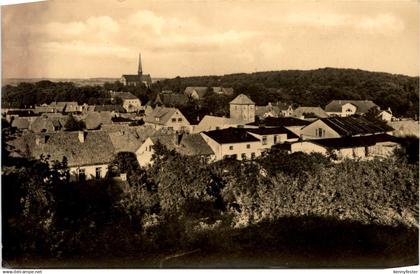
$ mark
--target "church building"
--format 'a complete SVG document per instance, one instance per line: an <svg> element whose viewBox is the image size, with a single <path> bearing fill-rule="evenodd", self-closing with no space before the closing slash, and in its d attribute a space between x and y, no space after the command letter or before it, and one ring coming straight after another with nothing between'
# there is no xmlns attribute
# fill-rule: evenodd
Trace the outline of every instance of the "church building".
<svg viewBox="0 0 420 274"><path fill-rule="evenodd" d="M142 68L141 55L140 53L139 55L138 73L129 75L130 74L123 74L120 79L120 81L123 85L127 86L138 86L142 84L149 88L152 83L152 80L150 74L143 74Z"/></svg>

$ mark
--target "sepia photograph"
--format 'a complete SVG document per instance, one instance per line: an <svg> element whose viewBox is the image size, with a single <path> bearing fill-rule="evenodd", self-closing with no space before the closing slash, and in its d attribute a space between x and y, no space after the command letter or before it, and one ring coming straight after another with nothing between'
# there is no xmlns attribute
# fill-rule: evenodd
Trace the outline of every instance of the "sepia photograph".
<svg viewBox="0 0 420 274"><path fill-rule="evenodd" d="M27 269L271 269L366 269L419 271L419 115L420 27L418 1L272 0L255 1L249 0L48 0L1 5L1 266L4 273Z"/></svg>

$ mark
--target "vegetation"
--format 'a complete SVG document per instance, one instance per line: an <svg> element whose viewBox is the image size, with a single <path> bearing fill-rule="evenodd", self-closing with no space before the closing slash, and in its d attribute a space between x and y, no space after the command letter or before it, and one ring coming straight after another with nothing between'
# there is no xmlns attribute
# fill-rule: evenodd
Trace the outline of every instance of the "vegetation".
<svg viewBox="0 0 420 274"><path fill-rule="evenodd" d="M69 82L58 82L42 81L35 83L21 83L16 86L7 85L2 88L3 107L29 107L37 104L50 103L56 101L75 101L81 104L111 104L109 90L130 92L139 98L143 104L155 100L157 93L163 90L171 90L176 93L182 93L187 86L217 86L234 87L235 95L242 93L249 95L257 105L265 105L269 102L279 101L307 106L324 106L333 99L343 99L372 100L384 109L390 107L396 116L415 117L419 111L419 82L418 77L412 77L350 69L342 69L326 68L314 70L302 71L295 70L234 74L219 76L178 77L153 83L149 89L144 86L123 86L120 82L106 83L102 86L84 86L78 87ZM210 91L201 102L191 102L186 106L182 107L188 119L193 122L207 114L223 116L228 114L228 102L234 97L214 94ZM115 100L111 103L118 104Z"/></svg>
<svg viewBox="0 0 420 274"><path fill-rule="evenodd" d="M132 265L143 266L142 259L156 267L166 254L200 250L198 261L205 260L216 254L235 252L241 256L256 256L262 259L278 254L277 261L298 248L301 266L307 264L307 254L330 254L322 259L326 264L335 265L333 257L339 254L351 265L351 256L370 256L380 262L411 264L417 263L418 189L418 160L406 157L402 151L398 157L362 162L348 160L338 164L319 154L285 154L279 150L274 149L255 161L242 162L230 159L207 165L201 157L187 157L166 149L162 144L155 144L154 166L147 169L140 168L133 153L119 153L111 165L109 179L82 183L70 182L66 160L48 165L48 159L32 160L13 158L7 153L3 153L3 254L8 261L18 258L57 258L78 260L135 257L137 261ZM121 173L127 173L127 182L113 181L112 177Z"/></svg>
<svg viewBox="0 0 420 274"><path fill-rule="evenodd" d="M303 71L296 70L261 72L247 74L243 73L219 76L179 77L162 81L161 85L166 89L182 92L186 86L218 86L233 87L236 94L241 93L248 94L257 105L265 105L269 102L280 101L308 106L324 106L333 99L343 99L372 100L384 109L390 107L395 115L400 116L414 117L419 111L418 99L419 89L419 82L418 77L412 77L350 69L342 69L326 68L322 69Z"/></svg>

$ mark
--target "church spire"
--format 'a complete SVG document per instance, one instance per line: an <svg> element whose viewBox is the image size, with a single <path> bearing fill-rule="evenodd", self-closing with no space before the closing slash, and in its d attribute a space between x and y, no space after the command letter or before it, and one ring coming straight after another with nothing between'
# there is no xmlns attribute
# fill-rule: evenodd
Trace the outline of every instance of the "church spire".
<svg viewBox="0 0 420 274"><path fill-rule="evenodd" d="M142 66L141 57L141 53L139 53L139 57L138 70L138 75L141 76L142 74Z"/></svg>

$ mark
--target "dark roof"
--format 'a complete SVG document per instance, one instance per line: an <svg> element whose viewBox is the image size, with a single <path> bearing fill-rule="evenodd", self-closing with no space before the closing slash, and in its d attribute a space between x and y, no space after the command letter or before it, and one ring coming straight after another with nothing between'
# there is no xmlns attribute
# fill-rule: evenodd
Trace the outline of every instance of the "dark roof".
<svg viewBox="0 0 420 274"><path fill-rule="evenodd" d="M160 93L156 98L155 103L158 104L162 104L166 106L183 106L187 104L188 102L188 98L185 94L167 93Z"/></svg>
<svg viewBox="0 0 420 274"><path fill-rule="evenodd" d="M111 96L112 98L119 97L124 100L129 99L129 100L138 99L136 96L129 92L111 92Z"/></svg>
<svg viewBox="0 0 420 274"><path fill-rule="evenodd" d="M323 118L319 119L339 134L343 136L365 134L382 133L391 131L395 130L393 128L383 123L373 122L362 117L348 116L350 117L337 117Z"/></svg>
<svg viewBox="0 0 420 274"><path fill-rule="evenodd" d="M181 138L180 144L177 146L175 142L176 136L174 133L169 135L159 135L151 137L153 143L159 142L167 148L167 149L176 151L183 155L187 155L191 156L196 155L209 155L214 154L212 149L208 145L200 134L184 134Z"/></svg>
<svg viewBox="0 0 420 274"><path fill-rule="evenodd" d="M120 105L95 105L94 110L94 111L98 112L107 111L122 112L126 112L126 110Z"/></svg>
<svg viewBox="0 0 420 274"><path fill-rule="evenodd" d="M19 115L21 117L28 117L39 116L32 111L32 110L23 109L21 110L11 110L7 111L6 115Z"/></svg>
<svg viewBox="0 0 420 274"><path fill-rule="evenodd" d="M373 107L378 107L373 101L367 100L334 100L325 106L325 111L328 112L342 112L342 106L345 104L349 103L354 105L357 107L356 112L357 114L361 114L366 113Z"/></svg>
<svg viewBox="0 0 420 274"><path fill-rule="evenodd" d="M238 143L249 142L256 142L260 140L248 133L245 129L241 128L234 128L230 127L230 128L220 130L216 130L204 132L203 133L215 141L220 144Z"/></svg>
<svg viewBox="0 0 420 274"><path fill-rule="evenodd" d="M186 87L185 91L184 89L184 94L188 95L186 96L191 96L194 91L198 94L199 98L201 98L207 93L208 89L208 87L203 87L194 86L190 87Z"/></svg>
<svg viewBox="0 0 420 274"><path fill-rule="evenodd" d="M126 81L131 82L139 82L139 78L137 74L133 75L123 74L122 77L125 78Z"/></svg>
<svg viewBox="0 0 420 274"><path fill-rule="evenodd" d="M248 124L251 125L263 125L267 127L290 126L304 126L310 124L311 122L291 117L277 117L279 118L273 117L268 117L263 120L259 122L255 122Z"/></svg>
<svg viewBox="0 0 420 274"><path fill-rule="evenodd" d="M244 129L248 132L249 132L260 135L266 135L283 134L287 134L287 137L288 139L293 138L299 138L299 136L298 136L289 130L283 127L272 127L268 128L264 127L259 127L261 128L248 128Z"/></svg>
<svg viewBox="0 0 420 274"><path fill-rule="evenodd" d="M128 118L122 117L113 117L111 118L112 122L120 123L123 122L131 122L136 121Z"/></svg>
<svg viewBox="0 0 420 274"><path fill-rule="evenodd" d="M67 158L69 166L78 166L100 164L108 163L112 160L114 151L113 145L107 132L98 131L83 132L85 139L83 143L79 141L79 132L67 132L45 133L37 134L31 133L23 136L18 140L16 142L18 148L26 150L27 146L31 155L36 158L39 158L42 154L46 156L50 155L50 160L62 161L64 156ZM40 143L37 146L36 141L37 137L41 139Z"/></svg>
<svg viewBox="0 0 420 274"><path fill-rule="evenodd" d="M377 143L384 142L393 142L397 143L399 138L386 134L378 134L376 135L372 135L352 137L336 138L322 139L318 139L308 140L308 141L322 146L328 148L336 149L345 148L372 146Z"/></svg>
<svg viewBox="0 0 420 274"><path fill-rule="evenodd" d="M328 117L328 115L322 108L318 107L298 107L293 111L293 115L294 117L307 116L312 116L309 114L313 114L316 117L320 118L324 118Z"/></svg>
<svg viewBox="0 0 420 274"><path fill-rule="evenodd" d="M148 84L152 83L152 79L150 75L151 74L143 74L141 77L141 81L144 82L144 81L148 83Z"/></svg>

